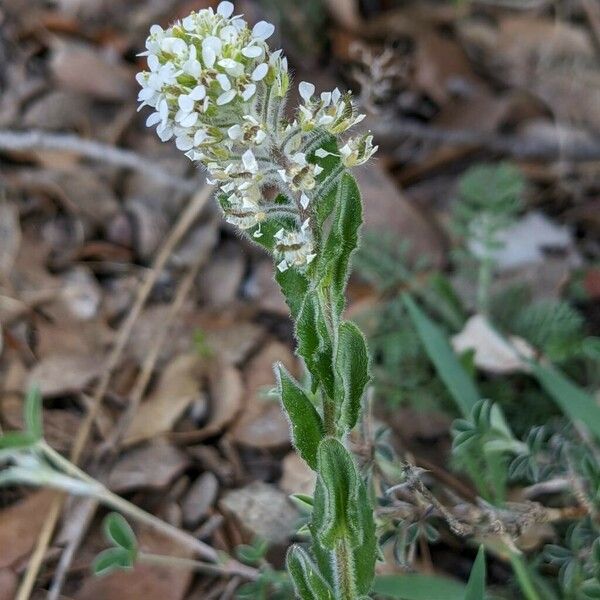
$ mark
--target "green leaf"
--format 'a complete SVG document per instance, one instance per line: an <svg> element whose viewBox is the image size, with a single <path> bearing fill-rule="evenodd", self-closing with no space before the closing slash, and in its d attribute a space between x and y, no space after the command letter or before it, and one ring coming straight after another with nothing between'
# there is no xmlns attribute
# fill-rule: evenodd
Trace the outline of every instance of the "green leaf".
<svg viewBox="0 0 600 600"><path fill-rule="evenodd" d="M458 582L438 576L416 574L412 574L380 576L375 579L373 591L378 594L401 600L465 600L465 586Z"/></svg>
<svg viewBox="0 0 600 600"><path fill-rule="evenodd" d="M331 555L340 544L347 546L352 554L354 580L358 594L368 594L371 588L377 554L377 547L373 515L365 484L360 477L351 455L339 441L333 438L326 438L321 442L318 452L318 477L314 500L313 520L311 526L313 537L313 549L322 573L332 582L331 565Z"/></svg>
<svg viewBox="0 0 600 600"><path fill-rule="evenodd" d="M40 440L43 436L42 405L42 398L41 393L38 387L34 386L27 393L24 404L24 419L25 429L30 436L36 441Z"/></svg>
<svg viewBox="0 0 600 600"><path fill-rule="evenodd" d="M443 381L464 416L468 416L473 408L480 399L480 395L473 381L465 371L460 363L442 330L418 307L410 296L406 295L403 298L411 319L430 359L434 365L438 374Z"/></svg>
<svg viewBox="0 0 600 600"><path fill-rule="evenodd" d="M333 438L326 438L319 445L317 457L317 467L318 478L315 493L314 522L317 527L317 533L320 543L329 550L333 550L339 542L348 540L352 548L358 546L362 541L362 531L360 527L359 498L360 478L353 460L347 449L337 440Z"/></svg>
<svg viewBox="0 0 600 600"><path fill-rule="evenodd" d="M333 352L332 343L317 292L313 290L306 294L296 325L296 334L298 341L297 352L304 360L313 378L312 391L315 392L320 382L329 398L334 398L334 384L333 361L332 356Z"/></svg>
<svg viewBox="0 0 600 600"><path fill-rule="evenodd" d="M131 552L124 548L120 547L114 547L103 551L96 557L92 564L92 572L97 576L106 575L114 571L124 569L131 569L134 564L134 558Z"/></svg>
<svg viewBox="0 0 600 600"><path fill-rule="evenodd" d="M485 554L483 546L480 546L475 562L472 568L464 598L464 600L484 600L485 596L486 571Z"/></svg>
<svg viewBox="0 0 600 600"><path fill-rule="evenodd" d="M338 185L335 210L330 231L319 257L317 271L322 289L331 289L332 294L331 303L337 314L341 316L345 303L344 291L349 273L350 258L358 244L358 234L362 221L362 207L360 193L354 177L344 172Z"/></svg>
<svg viewBox="0 0 600 600"><path fill-rule="evenodd" d="M353 429L357 422L361 411L361 403L364 391L370 379L369 368L369 358L366 341L362 333L354 323L344 321L339 327L337 356L335 365L338 376L338 381L340 385L336 385L336 401L341 408L340 421L347 430Z"/></svg>
<svg viewBox="0 0 600 600"><path fill-rule="evenodd" d="M277 270L275 277L276 281L280 286L290 310L291 315L294 320L297 320L299 314L304 300L309 287L309 282L307 277L294 268L290 268L283 272Z"/></svg>
<svg viewBox="0 0 600 600"><path fill-rule="evenodd" d="M276 368L282 402L291 424L291 435L293 443L299 454L314 471L317 466L317 449L324 435L324 427L320 416L306 393L280 363Z"/></svg>
<svg viewBox="0 0 600 600"><path fill-rule="evenodd" d="M29 433L12 431L1 434L0 439L0 450L7 450L27 447L33 445L37 440L33 439Z"/></svg>
<svg viewBox="0 0 600 600"><path fill-rule="evenodd" d="M558 405L561 409L572 421L583 423L600 440L600 408L591 396L572 381L558 369L550 365L546 366L536 363L531 363L532 371L541 386L546 392Z"/></svg>
<svg viewBox="0 0 600 600"><path fill-rule="evenodd" d="M125 549L134 554L137 550L137 540L135 534L126 519L120 513L112 512L104 519L104 532L107 539L116 546Z"/></svg>
<svg viewBox="0 0 600 600"><path fill-rule="evenodd" d="M296 592L301 600L334 600L334 595L330 586L319 572L317 567L305 551L299 545L294 545L288 551L286 559L286 563L287 569L293 581Z"/></svg>

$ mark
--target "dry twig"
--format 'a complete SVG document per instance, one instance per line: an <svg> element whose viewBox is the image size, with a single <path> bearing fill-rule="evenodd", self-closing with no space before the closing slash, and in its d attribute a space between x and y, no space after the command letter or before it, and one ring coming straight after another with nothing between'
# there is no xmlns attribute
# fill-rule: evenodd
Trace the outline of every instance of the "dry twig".
<svg viewBox="0 0 600 600"><path fill-rule="evenodd" d="M26 131L0 130L0 150L9 151L50 150L71 152L87 158L95 160L119 167L127 168L141 172L152 178L156 182L171 186L185 192L192 193L199 188L199 182L194 179L185 179L174 176L151 160L134 152L118 148L92 140L85 139L73 134L53 133L37 130Z"/></svg>

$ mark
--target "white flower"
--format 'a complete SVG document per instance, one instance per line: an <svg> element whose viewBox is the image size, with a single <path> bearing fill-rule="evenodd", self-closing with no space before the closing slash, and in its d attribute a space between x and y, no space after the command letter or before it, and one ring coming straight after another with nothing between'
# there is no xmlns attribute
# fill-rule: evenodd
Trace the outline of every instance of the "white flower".
<svg viewBox="0 0 600 600"><path fill-rule="evenodd" d="M146 120L147 127L155 127L160 140L166 141L174 138L176 147L192 161L201 163L208 172L208 181L218 187L220 201L227 221L259 238L264 235L261 224L270 219L284 217L286 225L275 236L275 251L280 272L292 268L305 270L317 256L311 223L306 217L311 206L318 202L323 192L322 167L309 161L306 149L314 148L315 132L326 132L336 137L340 151L318 148L314 154L319 160L331 155L339 156L342 164L348 168L364 162L376 151L370 134L340 143L338 136L364 118L357 111L349 94L343 94L337 89L316 96L314 84L301 82L298 89L302 99L293 122L276 120L283 108L290 83L287 60L281 50L271 51L266 41L274 34L274 26L262 20L250 29L241 16L235 16L232 2L220 2L216 10L209 8L195 12L165 29L154 25L146 42L147 71L138 74L140 108L148 105L153 109Z"/></svg>

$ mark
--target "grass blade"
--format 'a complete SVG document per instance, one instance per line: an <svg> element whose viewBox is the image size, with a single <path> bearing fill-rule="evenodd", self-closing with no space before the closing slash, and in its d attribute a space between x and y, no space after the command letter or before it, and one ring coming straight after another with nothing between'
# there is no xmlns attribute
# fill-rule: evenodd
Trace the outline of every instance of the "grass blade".
<svg viewBox="0 0 600 600"><path fill-rule="evenodd" d="M468 416L475 405L480 399L480 395L473 381L460 363L445 334L416 304L410 296L406 295L403 298L411 319L424 346L427 354L434 365L438 374L456 402L463 416Z"/></svg>

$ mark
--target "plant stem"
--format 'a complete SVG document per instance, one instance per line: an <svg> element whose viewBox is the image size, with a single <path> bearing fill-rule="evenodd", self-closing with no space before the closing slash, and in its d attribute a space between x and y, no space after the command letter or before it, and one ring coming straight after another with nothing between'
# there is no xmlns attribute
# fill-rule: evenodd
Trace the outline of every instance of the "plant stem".
<svg viewBox="0 0 600 600"><path fill-rule="evenodd" d="M348 542L345 538L338 545L334 553L334 562L337 573L338 590L339 600L353 600L357 597L356 586L354 576L353 556Z"/></svg>
<svg viewBox="0 0 600 600"><path fill-rule="evenodd" d="M41 441L38 446L41 452L65 473L72 477L92 485L91 493L99 502L116 510L131 518L167 535L198 555L203 557L212 562L217 563L222 558L212 547L197 539L192 535L143 510L134 504L115 494L109 490L99 482L92 478L49 446L45 441ZM255 580L258 574L256 570L229 558L225 565L213 565L218 572L241 576L246 579ZM192 560L199 565L204 564Z"/></svg>
<svg viewBox="0 0 600 600"><path fill-rule="evenodd" d="M482 260L479 267L478 278L477 301L479 312L484 315L487 315L489 311L489 295L492 278L493 261L486 250L486 255Z"/></svg>
<svg viewBox="0 0 600 600"><path fill-rule="evenodd" d="M172 567L185 569L205 574L219 576L241 576L248 579L248 572L241 573L239 569L234 568L230 565L221 565L184 558L153 554L140 552L137 557L138 561L152 565Z"/></svg>

